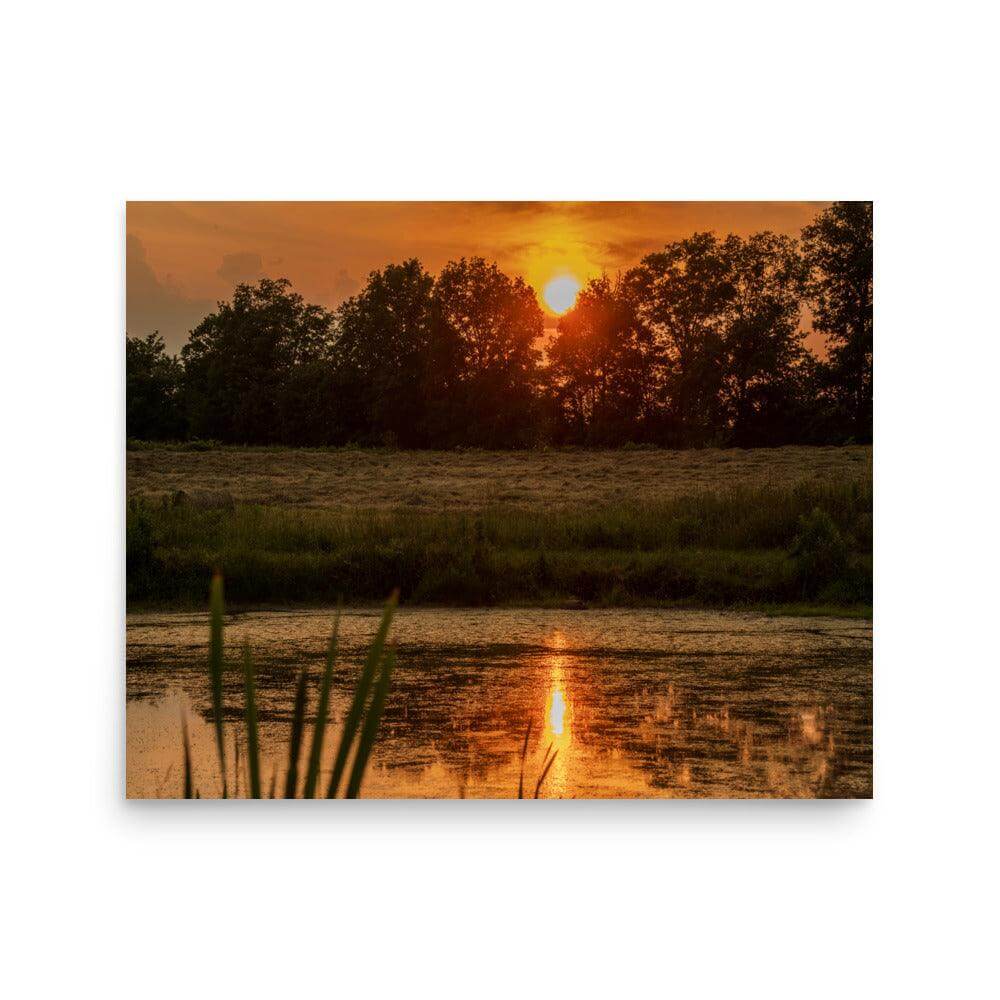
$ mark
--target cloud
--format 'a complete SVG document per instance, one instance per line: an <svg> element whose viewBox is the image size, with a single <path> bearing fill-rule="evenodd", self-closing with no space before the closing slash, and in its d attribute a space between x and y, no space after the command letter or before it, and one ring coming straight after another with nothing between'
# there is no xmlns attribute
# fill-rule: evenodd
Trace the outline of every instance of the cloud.
<svg viewBox="0 0 1000 1000"><path fill-rule="evenodd" d="M331 298L336 304L348 298L356 292L360 286L358 281L351 277L345 268L339 269L334 277L331 289Z"/></svg>
<svg viewBox="0 0 1000 1000"><path fill-rule="evenodd" d="M188 334L214 307L215 303L209 300L193 299L186 296L181 287L168 275L162 280L157 276L147 259L146 249L136 235L126 234L126 329L129 336L143 336L156 330L163 336L169 353L175 353L186 342Z"/></svg>
<svg viewBox="0 0 1000 1000"><path fill-rule="evenodd" d="M666 241L658 238L637 238L621 241L609 241L602 244L592 244L603 264L613 267L631 266L636 263L649 253L662 249Z"/></svg>
<svg viewBox="0 0 1000 1000"><path fill-rule="evenodd" d="M223 255L222 262L216 273L220 278L233 285L255 281L262 276L262 258L260 254L249 252L240 252Z"/></svg>

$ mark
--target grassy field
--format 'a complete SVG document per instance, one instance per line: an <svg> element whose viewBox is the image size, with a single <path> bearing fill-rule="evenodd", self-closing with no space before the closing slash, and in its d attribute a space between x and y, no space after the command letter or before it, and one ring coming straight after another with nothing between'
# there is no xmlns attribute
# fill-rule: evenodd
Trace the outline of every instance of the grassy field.
<svg viewBox="0 0 1000 1000"><path fill-rule="evenodd" d="M202 451L163 447L135 448L127 452L127 488L129 497L159 501L183 490L191 504L208 506L226 503L333 509L389 509L403 507L433 511L467 511L502 505L534 510L601 507L656 502L677 497L744 487L788 487L803 482L845 483L871 480L872 448L860 447L790 447L770 449L634 450L597 451L568 449L513 452L453 451L448 452L329 449L216 448Z"/></svg>
<svg viewBox="0 0 1000 1000"><path fill-rule="evenodd" d="M342 597L373 603L398 586L404 603L499 604L675 605L868 612L872 593L871 449L785 449L757 451L442 453L221 449L204 452L156 450L129 452L128 593L130 605L201 605L212 569L224 571L230 599L239 605L327 603Z"/></svg>

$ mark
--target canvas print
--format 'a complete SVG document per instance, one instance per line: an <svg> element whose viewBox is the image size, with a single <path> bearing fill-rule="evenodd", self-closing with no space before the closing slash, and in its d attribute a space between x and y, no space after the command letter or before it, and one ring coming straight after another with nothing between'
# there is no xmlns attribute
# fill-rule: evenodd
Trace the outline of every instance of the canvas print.
<svg viewBox="0 0 1000 1000"><path fill-rule="evenodd" d="M125 429L126 465L126 795L130 798L870 798L872 791L872 511L873 204L866 202L329 202L134 202L126 205Z"/></svg>

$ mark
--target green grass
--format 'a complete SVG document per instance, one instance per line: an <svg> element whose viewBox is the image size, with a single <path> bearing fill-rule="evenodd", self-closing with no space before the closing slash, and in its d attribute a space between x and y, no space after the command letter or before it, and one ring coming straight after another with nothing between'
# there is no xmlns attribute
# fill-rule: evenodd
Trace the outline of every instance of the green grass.
<svg viewBox="0 0 1000 1000"><path fill-rule="evenodd" d="M225 571L229 599L241 605L327 603L348 594L357 602L369 602L396 588L410 604L470 605L583 603L608 606L677 605L723 607L866 609L872 599L872 489L870 480L840 484L806 483L789 487L741 488L612 507L556 510L491 507L478 512L435 513L408 509L348 512L247 505L228 510L132 501L127 514L128 593L130 606L197 604L214 567Z"/></svg>
<svg viewBox="0 0 1000 1000"><path fill-rule="evenodd" d="M386 605L381 622L369 650L365 666L358 680L352 705L344 724L326 797L333 798L337 796L340 774L353 749L353 762L345 797L357 798L379 729L395 661L395 650L387 646L388 632L398 599L394 592ZM324 738L329 716L330 691L336 658L339 612L335 619L320 689L306 775L300 791L298 784L299 763L307 699L305 670L299 674L293 720L289 742L288 769L284 789L286 798L315 798L320 774ZM224 752L225 740L221 681L224 669L224 610L222 577L216 573L211 580L208 667L208 680L212 698L212 715L218 751L220 791L223 798L230 797ZM246 785L250 798L262 798L260 750L255 670L249 647L245 644L243 651L244 696L243 717L246 729ZM183 798L201 798L194 781L187 719L181 716L181 731L183 766ZM236 742L234 797L239 795L241 766ZM276 780L271 784L270 797L275 797ZM372 688L376 670L379 678Z"/></svg>
<svg viewBox="0 0 1000 1000"><path fill-rule="evenodd" d="M359 798L364 777L379 732L396 660L395 648L387 642L390 625L398 603L398 594L391 594L360 673L344 723L325 797L336 799L346 765L354 752L344 798ZM339 612L335 617L319 693L305 780L299 788L298 776L308 698L305 669L299 672L289 742L287 771L284 786L284 798L315 799L319 784L324 738L328 722L331 685L336 660ZM225 729L221 696L216 700L217 680L224 670L224 609L222 579L217 573L211 580L208 668L208 681L213 703L212 717L218 749L220 790L222 798L239 797L241 769L239 743L235 741L234 786L228 786L224 753ZM250 798L262 799L261 764L255 670L248 642L242 652L244 687L243 721L246 729L246 772L244 785ZM181 713L182 772L182 797L186 799L203 797L195 783L187 717ZM557 755L549 743L533 795L536 800ZM524 768L532 726L529 720L521 753L521 769L517 798L523 798ZM268 798L276 798L278 769L274 768Z"/></svg>

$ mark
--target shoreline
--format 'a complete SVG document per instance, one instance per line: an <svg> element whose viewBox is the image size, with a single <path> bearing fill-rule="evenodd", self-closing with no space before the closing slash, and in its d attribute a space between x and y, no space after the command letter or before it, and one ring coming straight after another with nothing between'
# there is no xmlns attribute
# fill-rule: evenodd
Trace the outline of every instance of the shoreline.
<svg viewBox="0 0 1000 1000"><path fill-rule="evenodd" d="M515 602L487 604L400 602L400 610L539 610L581 612L610 610L623 611L653 610L743 614L770 617L835 618L872 622L874 608L869 604L833 605L826 603L798 603L719 605L678 601L617 604L554 600L550 602ZM286 603L274 602L227 602L227 615L334 611L338 606L327 601ZM192 602L188 600L126 603L125 612L127 616L170 614L208 614L207 596L204 602ZM382 604L367 601L340 605L346 610L381 612Z"/></svg>

